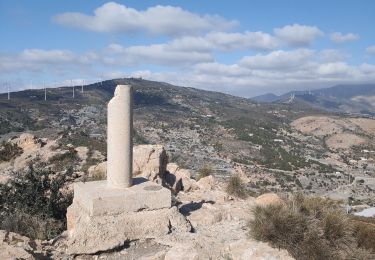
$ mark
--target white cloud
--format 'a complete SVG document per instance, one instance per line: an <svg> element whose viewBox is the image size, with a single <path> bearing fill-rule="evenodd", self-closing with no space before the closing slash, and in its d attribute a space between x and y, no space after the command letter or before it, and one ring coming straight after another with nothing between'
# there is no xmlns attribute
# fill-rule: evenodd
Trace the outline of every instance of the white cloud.
<svg viewBox="0 0 375 260"><path fill-rule="evenodd" d="M205 38L216 48L223 50L250 49L263 50L268 50L276 48L278 45L276 38L266 33L262 32L251 32L247 31L243 33L210 32Z"/></svg>
<svg viewBox="0 0 375 260"><path fill-rule="evenodd" d="M114 65L119 65L132 66L142 64L151 64L171 66L175 65L179 65L183 66L186 65L213 61L213 56L207 52L181 50L170 44L163 44L143 45L126 47L116 44L111 44L107 49L107 56L105 53L103 59L104 63Z"/></svg>
<svg viewBox="0 0 375 260"><path fill-rule="evenodd" d="M214 62L210 63L201 63L194 66L194 70L196 73L210 75L226 75L235 77L250 76L252 73L250 69L242 67L236 64L229 65Z"/></svg>
<svg viewBox="0 0 375 260"><path fill-rule="evenodd" d="M0 55L0 71L4 73L13 72L17 72L18 70L22 70L37 71L42 69L47 66L53 65L56 66L66 64L74 63L78 63L79 61L78 57L72 52L67 50L53 50L31 49L26 49L20 53L16 54Z"/></svg>
<svg viewBox="0 0 375 260"><path fill-rule="evenodd" d="M332 63L326 63L319 65L318 69L317 67L317 72L322 75L327 75L334 76L332 75L338 76L343 75L347 75L349 74L351 69L348 64L347 64L344 62L336 62Z"/></svg>
<svg viewBox="0 0 375 260"><path fill-rule="evenodd" d="M351 41L355 41L359 39L359 35L351 33L343 34L340 32L335 32L330 34L332 35L330 36L331 40L335 42L336 43L342 43Z"/></svg>
<svg viewBox="0 0 375 260"><path fill-rule="evenodd" d="M224 51L243 50L253 49L258 50L266 50L275 48L278 42L271 35L259 32L232 33L216 32L212 32L202 36L186 36L172 40L172 41L160 44L142 45L126 47L118 44L112 44L107 47L102 60L107 64L118 65L120 64L129 66L150 63L160 65L177 65L182 66L194 64L211 62L214 60L213 53L216 50Z"/></svg>
<svg viewBox="0 0 375 260"><path fill-rule="evenodd" d="M292 46L307 46L311 44L316 38L323 35L323 33L318 27L314 26L310 26L295 24L291 25L288 25L281 28L275 28L274 31L275 35L281 40Z"/></svg>
<svg viewBox="0 0 375 260"><path fill-rule="evenodd" d="M339 50L333 49L326 49L319 52L319 57L322 61L327 62L332 62L343 61L349 57L349 55Z"/></svg>
<svg viewBox="0 0 375 260"><path fill-rule="evenodd" d="M265 55L259 54L252 56L246 56L242 58L239 62L240 65L249 68L253 69L276 70L288 70L300 67L306 65L313 55L314 51L307 49L296 49L298 50L287 51L279 50L271 52Z"/></svg>
<svg viewBox="0 0 375 260"><path fill-rule="evenodd" d="M70 62L75 61L76 57L73 53L73 52L66 50L53 50L31 49L25 49L20 55L20 59L26 62L47 63L53 63Z"/></svg>
<svg viewBox="0 0 375 260"><path fill-rule="evenodd" d="M337 50L330 49L319 51L304 48L292 50L277 50L264 54L257 54L245 56L232 64L226 64L215 61L211 48L199 48L199 36L196 46L190 46L192 50L187 51L189 44L183 41L177 43L173 41L162 44L132 46L128 47L117 44L112 44L102 51L90 52L80 54L65 50L52 50L28 49L13 55L0 55L0 70L2 74L7 76L11 73L17 75L26 72L35 72L41 75L48 73L62 73L65 78L98 78L99 74L94 71L103 68L103 78L114 78L127 76L141 76L146 79L161 81L184 86L189 86L220 91L243 96L252 96L266 92L281 92L302 88L330 86L341 83L369 82L375 80L375 65L365 63L358 66L351 65L345 62L344 54ZM150 70L151 64L162 65L167 67ZM205 38L203 42L209 42Z"/></svg>
<svg viewBox="0 0 375 260"><path fill-rule="evenodd" d="M375 45L373 45L366 48L366 53L371 54L375 54Z"/></svg>
<svg viewBox="0 0 375 260"><path fill-rule="evenodd" d="M93 15L87 15L82 13L72 12L59 14L54 17L54 21L62 25L92 31L99 32L130 33L145 32L158 35L182 35L187 34L192 35L213 30L227 30L238 25L238 21L228 20L216 15L201 15L189 12L179 7L157 5L144 10L138 10L113 2L108 2L95 10Z"/></svg>

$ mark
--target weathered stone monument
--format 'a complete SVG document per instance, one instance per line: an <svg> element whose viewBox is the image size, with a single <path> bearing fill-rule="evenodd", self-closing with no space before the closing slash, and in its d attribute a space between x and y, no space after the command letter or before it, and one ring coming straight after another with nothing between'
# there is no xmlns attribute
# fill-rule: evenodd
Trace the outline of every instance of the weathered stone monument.
<svg viewBox="0 0 375 260"><path fill-rule="evenodd" d="M175 207L171 207L171 194L170 190L160 185L142 178L132 178L132 163L133 149L132 144L133 116L132 87L127 85L118 85L114 96L108 105L107 174L107 180L87 182L79 182L74 184L74 196L73 203L67 210L67 227L69 236L68 253L93 253L108 250L122 245L126 242L132 240L158 237L174 231L187 231L191 228L186 220Z"/></svg>

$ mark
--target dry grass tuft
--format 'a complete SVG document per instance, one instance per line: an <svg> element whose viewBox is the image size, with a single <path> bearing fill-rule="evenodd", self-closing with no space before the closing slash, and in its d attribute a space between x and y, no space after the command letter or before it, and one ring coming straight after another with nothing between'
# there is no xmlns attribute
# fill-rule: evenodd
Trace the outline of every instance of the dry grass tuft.
<svg viewBox="0 0 375 260"><path fill-rule="evenodd" d="M359 248L354 226L339 204L333 201L325 199L313 197L305 197L299 194L290 199L286 200L284 204L264 206L256 206L253 210L254 218L249 223L250 231L249 235L256 240L267 242L276 247L287 249L294 258L299 259L374 259L375 255L366 248Z"/></svg>

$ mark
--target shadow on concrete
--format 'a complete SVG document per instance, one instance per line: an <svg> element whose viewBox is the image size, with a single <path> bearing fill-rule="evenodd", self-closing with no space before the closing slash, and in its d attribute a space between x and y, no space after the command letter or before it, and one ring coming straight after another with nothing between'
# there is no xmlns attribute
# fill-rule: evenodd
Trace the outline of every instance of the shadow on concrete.
<svg viewBox="0 0 375 260"><path fill-rule="evenodd" d="M137 185L148 181L148 180L142 177L135 177L137 178L133 178L132 183L133 185Z"/></svg>

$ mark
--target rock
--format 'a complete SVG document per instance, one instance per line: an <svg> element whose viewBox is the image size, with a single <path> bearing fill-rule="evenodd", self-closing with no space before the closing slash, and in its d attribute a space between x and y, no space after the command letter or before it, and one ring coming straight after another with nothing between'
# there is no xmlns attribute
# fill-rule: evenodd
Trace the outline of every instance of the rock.
<svg viewBox="0 0 375 260"><path fill-rule="evenodd" d="M166 254L164 260L173 260L177 259L182 260L198 260L199 258L198 252L192 247L188 245L179 245L172 247Z"/></svg>
<svg viewBox="0 0 375 260"><path fill-rule="evenodd" d="M90 176L95 178L94 179L98 180L101 179L105 179L106 177L107 166L107 162L102 162L96 165L91 166L88 170L89 177Z"/></svg>
<svg viewBox="0 0 375 260"><path fill-rule="evenodd" d="M195 210L191 211L188 217L187 217L190 222L195 229L199 226L207 226L221 221L223 216L222 215L222 210L209 203L202 203L202 205L200 209Z"/></svg>
<svg viewBox="0 0 375 260"><path fill-rule="evenodd" d="M196 185L200 188L198 189L207 190L212 190L215 186L216 182L215 178L211 175L210 176L204 177L200 179L196 183Z"/></svg>
<svg viewBox="0 0 375 260"><path fill-rule="evenodd" d="M168 161L168 157L164 148L162 145L139 145L133 147L133 177L143 177L151 181L155 181L160 182L163 178L165 174Z"/></svg>
<svg viewBox="0 0 375 260"><path fill-rule="evenodd" d="M255 201L256 205L261 206L266 206L274 204L282 204L283 202L282 200L277 194L273 193L266 193L257 197Z"/></svg>
<svg viewBox="0 0 375 260"><path fill-rule="evenodd" d="M12 142L16 144L25 151L34 150L39 149L41 145L38 143L37 138L33 135L29 133L24 133L20 135L20 137L13 139Z"/></svg>
<svg viewBox="0 0 375 260"><path fill-rule="evenodd" d="M229 244L226 249L226 253L223 254L230 259L241 260L245 260L249 259L258 260L270 259L275 260L291 260L293 259L286 250L280 250L271 247L264 243L259 242L245 239L240 240L236 241Z"/></svg>
<svg viewBox="0 0 375 260"><path fill-rule="evenodd" d="M169 163L167 166L167 172L165 175L164 179L175 193L177 193L182 190L187 191L191 190L195 183L195 180L191 179L191 174L189 170L180 168L177 164L173 163Z"/></svg>
<svg viewBox="0 0 375 260"><path fill-rule="evenodd" d="M95 149L92 153L91 158L95 160L102 161L106 160L105 159L105 158L100 151L96 150Z"/></svg>
<svg viewBox="0 0 375 260"><path fill-rule="evenodd" d="M88 154L87 156L89 149L87 147L81 146L74 149L77 151L77 154L81 161L84 161L81 163L84 163L88 157Z"/></svg>
<svg viewBox="0 0 375 260"><path fill-rule="evenodd" d="M9 232L2 230L0 230L0 259L34 259L34 257L27 251L31 251L32 249L29 245L30 239L26 237L19 235L15 233Z"/></svg>

